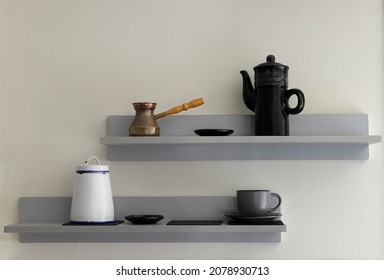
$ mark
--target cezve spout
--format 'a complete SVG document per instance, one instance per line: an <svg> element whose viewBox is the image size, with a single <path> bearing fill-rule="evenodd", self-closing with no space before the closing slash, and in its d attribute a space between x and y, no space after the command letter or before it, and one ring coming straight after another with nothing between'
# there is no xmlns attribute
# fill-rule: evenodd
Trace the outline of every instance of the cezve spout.
<svg viewBox="0 0 384 280"><path fill-rule="evenodd" d="M248 73L244 70L240 72L243 78L243 91L242 96L243 94L243 100L245 104L248 109L254 112L255 110L256 100L255 89L254 89L250 78Z"/></svg>

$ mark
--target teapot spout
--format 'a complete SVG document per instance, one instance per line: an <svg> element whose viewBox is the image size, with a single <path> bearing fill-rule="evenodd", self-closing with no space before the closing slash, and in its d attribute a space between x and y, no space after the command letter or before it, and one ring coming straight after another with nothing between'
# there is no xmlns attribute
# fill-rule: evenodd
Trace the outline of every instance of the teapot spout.
<svg viewBox="0 0 384 280"><path fill-rule="evenodd" d="M251 80L248 73L247 72L243 70L244 71L240 71L241 76L242 74L243 80L243 90L242 97L243 95L243 100L245 104L248 109L254 112L256 103L256 99L255 90L253 87Z"/></svg>

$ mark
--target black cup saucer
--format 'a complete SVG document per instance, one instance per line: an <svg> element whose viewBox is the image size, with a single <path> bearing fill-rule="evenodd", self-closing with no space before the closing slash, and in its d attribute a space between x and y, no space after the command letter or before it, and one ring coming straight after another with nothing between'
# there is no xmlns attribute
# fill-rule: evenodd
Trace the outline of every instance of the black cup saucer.
<svg viewBox="0 0 384 280"><path fill-rule="evenodd" d="M272 221L279 217L283 216L282 215L281 213L269 213L262 216L243 216L239 214L225 214L225 216L230 218L236 221L241 222L249 222L249 223L265 221Z"/></svg>

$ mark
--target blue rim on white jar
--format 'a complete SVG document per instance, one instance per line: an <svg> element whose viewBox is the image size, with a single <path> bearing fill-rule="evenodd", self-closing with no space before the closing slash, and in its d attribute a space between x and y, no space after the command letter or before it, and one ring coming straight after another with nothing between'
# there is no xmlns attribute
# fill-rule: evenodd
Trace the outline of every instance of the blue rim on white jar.
<svg viewBox="0 0 384 280"><path fill-rule="evenodd" d="M102 165L100 161L97 157L93 156L92 156L84 163L86 164L77 165L76 169L76 173L80 174L89 173L109 173L109 166L107 165ZM96 161L97 163L97 165L90 165L89 163L92 159Z"/></svg>

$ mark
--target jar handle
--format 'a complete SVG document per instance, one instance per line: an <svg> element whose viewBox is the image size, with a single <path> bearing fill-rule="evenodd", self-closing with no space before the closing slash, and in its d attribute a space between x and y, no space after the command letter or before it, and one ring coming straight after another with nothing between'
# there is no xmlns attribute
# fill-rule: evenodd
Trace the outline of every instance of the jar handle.
<svg viewBox="0 0 384 280"><path fill-rule="evenodd" d="M94 161L95 159L100 166L101 164L101 163L99 159L95 156L92 156L88 158L86 162L85 160L85 163L88 164L90 160L94 159Z"/></svg>

